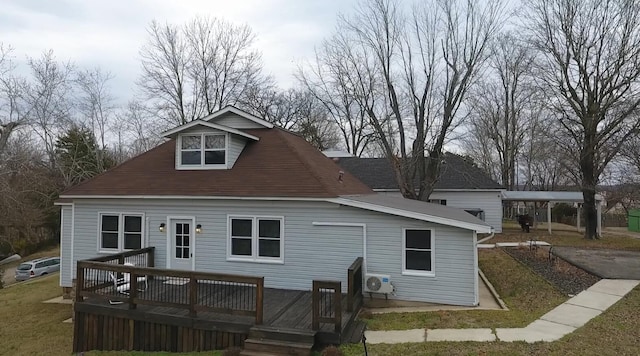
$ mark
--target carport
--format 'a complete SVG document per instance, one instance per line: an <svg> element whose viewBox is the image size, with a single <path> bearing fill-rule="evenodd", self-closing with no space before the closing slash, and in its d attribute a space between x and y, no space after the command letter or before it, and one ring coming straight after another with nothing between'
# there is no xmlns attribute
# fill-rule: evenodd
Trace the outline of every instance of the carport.
<svg viewBox="0 0 640 356"><path fill-rule="evenodd" d="M581 208L584 201L582 192L550 191L502 191L502 201L519 202L547 202L547 223L549 235L552 233L551 222L551 209L554 203L558 203L562 202L567 203L577 203L577 222L576 226L579 231L580 229L580 224ZM602 234L602 211L603 199L601 195L596 194L597 220L597 232L600 237Z"/></svg>

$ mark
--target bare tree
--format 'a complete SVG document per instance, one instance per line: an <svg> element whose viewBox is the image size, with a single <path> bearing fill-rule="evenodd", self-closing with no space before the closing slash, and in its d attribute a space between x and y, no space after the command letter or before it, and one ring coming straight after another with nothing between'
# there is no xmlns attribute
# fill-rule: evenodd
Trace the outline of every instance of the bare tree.
<svg viewBox="0 0 640 356"><path fill-rule="evenodd" d="M469 88L485 65L489 52L489 42L500 28L501 3L493 0L481 6L474 1L437 1L433 3L420 3L413 7L411 15L407 17L395 0L371 0L359 3L354 16L340 16L336 35L331 39L338 41L336 57L343 59L334 66L346 68L342 72L353 91L358 104L366 113L368 122L372 125L380 145L392 163L401 193L407 198L427 200L439 177L444 145L465 114L460 111Z"/></svg>
<svg viewBox="0 0 640 356"><path fill-rule="evenodd" d="M579 168L580 183L584 198L585 238L592 239L597 238L596 188L600 177L608 163L617 155L623 142L637 131L640 124L637 113L640 102L639 82L640 73L640 5L637 1L617 0L537 0L530 3L528 12L532 44L540 51L541 59L538 68L538 76L546 91L554 94L551 104L557 114L557 130L565 133L564 140L559 141L567 151L577 152L576 164Z"/></svg>
<svg viewBox="0 0 640 356"><path fill-rule="evenodd" d="M500 36L492 46L489 70L485 72L483 79L470 96L469 105L472 112L469 133L472 145L469 153L491 172L496 166L498 171L494 173L494 177L499 179L504 187L510 190L514 190L517 170L516 161L523 147L525 137L528 131L530 116L539 109L538 103L532 99L533 90L527 83L531 78L531 69L533 61L533 56L529 48L519 42L513 34L508 33Z"/></svg>
<svg viewBox="0 0 640 356"><path fill-rule="evenodd" d="M268 78L262 75L262 65L260 53L253 48L255 36L247 25L236 25L217 18L197 18L182 26L163 24L153 21L148 28L148 40L141 50L143 72L138 84L146 99L154 105L162 118L176 124L182 124L211 113L225 106L240 102L249 88L260 87Z"/></svg>
<svg viewBox="0 0 640 356"><path fill-rule="evenodd" d="M141 102L134 100L130 100L125 107L116 114L116 118L113 130L117 137L117 145L115 153L118 162L122 162L127 159L150 150L163 142L163 138L158 135L161 131L171 128L169 123L158 122L152 111Z"/></svg>
<svg viewBox="0 0 640 356"><path fill-rule="evenodd" d="M367 151L370 143L375 140L375 133L369 122L366 110L368 98L372 96L372 88L364 84L368 79L370 85L372 77L367 76L353 77L352 73L364 73L363 67L352 71L350 67L362 65L362 58L353 58L359 54L351 49L348 40L339 32L323 42L320 48L316 50L315 63L297 69L296 76L301 85L322 104L340 131L347 152L359 157Z"/></svg>
<svg viewBox="0 0 640 356"><path fill-rule="evenodd" d="M15 67L11 60L11 54L13 49L0 43L0 156L5 150L11 136L14 131L28 122L29 108L24 98L25 79L19 76L14 73Z"/></svg>
<svg viewBox="0 0 640 356"><path fill-rule="evenodd" d="M92 132L100 146L99 149L94 150L97 155L96 160L99 164L98 171L101 172L106 168L101 165L106 161L102 156L107 148L106 137L109 128L113 123L116 106L115 99L110 90L109 83L114 77L110 72L106 72L97 67L92 70L88 70L80 71L76 81L80 90L79 97L76 101L83 116L89 120Z"/></svg>
<svg viewBox="0 0 640 356"><path fill-rule="evenodd" d="M41 58L28 58L27 62L31 73L31 77L25 88L25 97L30 107L30 122L43 144L50 166L55 168L55 144L57 137L71 121L72 104L70 98L72 91L72 78L75 68L70 62L57 62L52 50L42 53Z"/></svg>

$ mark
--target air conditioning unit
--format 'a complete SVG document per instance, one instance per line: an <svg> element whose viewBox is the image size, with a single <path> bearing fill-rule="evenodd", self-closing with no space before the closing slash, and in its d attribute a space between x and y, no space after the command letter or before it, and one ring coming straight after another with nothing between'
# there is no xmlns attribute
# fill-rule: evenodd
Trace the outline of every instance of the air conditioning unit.
<svg viewBox="0 0 640 356"><path fill-rule="evenodd" d="M366 274L365 279L365 292L389 294L393 293L394 289L393 285L391 284L391 280L389 275L374 274Z"/></svg>

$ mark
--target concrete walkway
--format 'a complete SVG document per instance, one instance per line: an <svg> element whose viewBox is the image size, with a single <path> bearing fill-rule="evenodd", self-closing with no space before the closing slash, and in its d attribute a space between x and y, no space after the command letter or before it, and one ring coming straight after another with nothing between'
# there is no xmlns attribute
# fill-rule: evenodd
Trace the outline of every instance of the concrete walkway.
<svg viewBox="0 0 640 356"><path fill-rule="evenodd" d="M390 344L412 342L449 341L503 341L507 342L520 341L531 343L543 341L556 341L584 325L620 300L640 283L638 280L614 280L604 279L544 315L524 328L496 328L494 332L491 328L468 329L419 329L396 331L365 331L366 341L371 344L386 343Z"/></svg>

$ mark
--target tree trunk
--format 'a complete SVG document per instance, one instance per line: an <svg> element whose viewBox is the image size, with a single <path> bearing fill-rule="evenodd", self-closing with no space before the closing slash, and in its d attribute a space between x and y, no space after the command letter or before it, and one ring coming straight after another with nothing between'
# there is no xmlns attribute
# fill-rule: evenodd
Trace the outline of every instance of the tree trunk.
<svg viewBox="0 0 640 356"><path fill-rule="evenodd" d="M585 228L584 239L597 239L597 211L595 198L596 188L595 161L595 149L593 143L593 135L586 134L585 137L585 148L581 155L580 162L580 166L582 173L582 189L584 202L583 209Z"/></svg>

